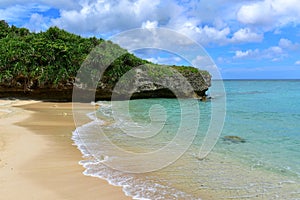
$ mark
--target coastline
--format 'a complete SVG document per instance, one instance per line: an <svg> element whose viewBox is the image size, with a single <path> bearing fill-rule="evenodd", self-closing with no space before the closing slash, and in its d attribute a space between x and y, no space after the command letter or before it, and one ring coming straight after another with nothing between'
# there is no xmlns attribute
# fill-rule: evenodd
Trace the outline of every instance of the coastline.
<svg viewBox="0 0 300 200"><path fill-rule="evenodd" d="M0 190L1 198L10 200L21 199L92 199L132 199L124 194L121 187L110 185L107 181L82 174L85 168L77 163L83 159L79 150L73 145L72 132L75 128L72 115L72 103L55 103L31 101L9 100L0 100ZM185 182L182 178L183 183L190 183L179 187L179 190L192 194L195 190L202 199L261 199L286 199L299 197L299 182L284 171L275 172L264 168L258 163L250 165L226 153L222 153L224 149L217 149L208 158L200 162L193 158L189 160L179 160L178 167L186 166L184 176L188 177L187 172L191 172L195 169L202 172L193 183L197 183L195 187L191 187L190 180ZM165 171L161 170L157 175L163 177ZM191 161L198 166L185 164ZM238 145L228 145L232 149ZM174 188L178 188L175 181ZM165 172L169 173L170 168Z"/></svg>
<svg viewBox="0 0 300 200"><path fill-rule="evenodd" d="M72 103L53 103L33 101L7 100L0 100L0 124L1 128L0 133L0 189L1 197L8 200L13 199L90 199L132 199L124 194L121 187L112 186L104 180L83 175L84 168L77 163L83 158L71 139L72 132L75 128L72 116Z"/></svg>

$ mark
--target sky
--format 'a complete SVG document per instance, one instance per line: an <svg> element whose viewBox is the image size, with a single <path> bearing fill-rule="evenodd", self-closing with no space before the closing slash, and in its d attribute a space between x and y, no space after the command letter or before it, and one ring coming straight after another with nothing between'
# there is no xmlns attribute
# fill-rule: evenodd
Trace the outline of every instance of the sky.
<svg viewBox="0 0 300 200"><path fill-rule="evenodd" d="M140 28L145 29L166 28L184 35L203 47L212 60L224 79L300 79L300 0L165 0L0 0L0 20L5 20L11 25L27 28L34 32L45 31L51 26L55 26L85 37L94 36L108 39L117 34L130 30ZM186 64L193 65L193 61L189 64L182 56L162 51L148 51L136 51L136 55L156 63L181 65Z"/></svg>

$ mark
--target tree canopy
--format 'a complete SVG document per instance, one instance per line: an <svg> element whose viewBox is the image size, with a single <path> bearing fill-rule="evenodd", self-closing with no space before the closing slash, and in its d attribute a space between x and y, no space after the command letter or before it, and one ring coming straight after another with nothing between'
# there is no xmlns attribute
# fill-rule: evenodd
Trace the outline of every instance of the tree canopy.
<svg viewBox="0 0 300 200"><path fill-rule="evenodd" d="M93 62L93 59L87 59L93 51L98 54L93 58L97 60L98 65L100 60L107 58L111 58L115 55L121 55L111 63L105 72L101 82L112 84L116 83L121 76L132 68L142 64L153 64L145 60L138 58L110 41L106 41L102 39L97 39L96 37L86 38L70 33L56 27L52 27L44 32L34 33L25 28L18 28L14 26L9 26L3 19L0 23L0 87L7 87L23 88L26 90L37 88L58 88L73 84L78 71L83 63L87 62ZM102 51L96 46L107 46L106 51ZM192 68L186 68L188 71ZM181 71L185 69L180 68Z"/></svg>

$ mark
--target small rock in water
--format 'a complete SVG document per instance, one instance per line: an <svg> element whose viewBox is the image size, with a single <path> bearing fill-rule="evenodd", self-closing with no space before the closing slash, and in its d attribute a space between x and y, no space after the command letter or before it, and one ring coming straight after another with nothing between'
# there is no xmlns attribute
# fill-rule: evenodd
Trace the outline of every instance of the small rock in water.
<svg viewBox="0 0 300 200"><path fill-rule="evenodd" d="M245 143L246 141L246 140L238 136L225 136L224 135L223 140L226 141L234 143Z"/></svg>

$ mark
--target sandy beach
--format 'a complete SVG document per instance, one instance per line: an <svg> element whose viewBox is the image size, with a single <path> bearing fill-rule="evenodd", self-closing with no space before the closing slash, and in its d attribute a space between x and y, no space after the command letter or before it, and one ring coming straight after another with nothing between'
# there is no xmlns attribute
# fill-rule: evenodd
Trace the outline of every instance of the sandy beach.
<svg viewBox="0 0 300 200"><path fill-rule="evenodd" d="M10 200L20 199L29 200L42 199L46 200L61 199L125 199L132 199L124 194L121 187L117 187L110 185L105 181L97 178L89 177L83 175L84 168L77 163L82 159L81 154L71 139L72 132L75 128L72 115L72 103L53 103L32 101L10 100L0 100L0 189L1 199Z"/></svg>

